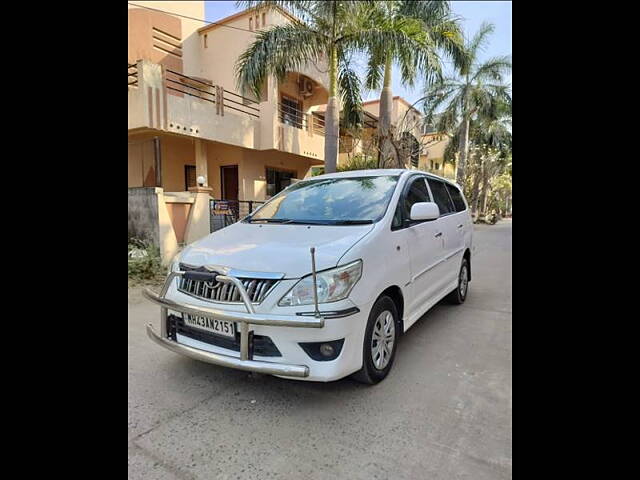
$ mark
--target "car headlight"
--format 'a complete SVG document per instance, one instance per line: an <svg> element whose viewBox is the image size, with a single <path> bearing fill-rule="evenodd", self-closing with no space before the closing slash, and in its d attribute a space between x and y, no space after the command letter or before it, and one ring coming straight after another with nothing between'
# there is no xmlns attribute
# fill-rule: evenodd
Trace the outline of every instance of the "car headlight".
<svg viewBox="0 0 640 480"><path fill-rule="evenodd" d="M317 273L317 285L318 303L328 303L338 301L347 297L356 283L360 279L362 271L362 260L358 260L349 264ZM281 299L277 304L281 306L288 306L309 305L314 304L313 279L312 275L308 275L297 282Z"/></svg>

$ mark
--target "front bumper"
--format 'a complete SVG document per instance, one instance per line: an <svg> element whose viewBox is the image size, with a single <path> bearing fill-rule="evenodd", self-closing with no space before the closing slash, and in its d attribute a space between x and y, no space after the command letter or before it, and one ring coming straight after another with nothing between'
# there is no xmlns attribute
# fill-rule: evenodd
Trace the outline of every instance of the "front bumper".
<svg viewBox="0 0 640 480"><path fill-rule="evenodd" d="M252 360L249 356L249 324L257 325L287 327L322 328L325 322L323 316L311 316L256 314L252 305L241 282L235 277L223 275L217 275L217 281L234 284L239 290L247 311L246 313L192 305L167 299L165 296L173 280L177 277L183 276L184 272L171 272L167 278L160 295L148 289L143 290L143 295L148 299L161 306L161 312L160 333L156 332L151 324L147 325L146 331L149 337L158 344L176 353L182 354L201 361L242 370L298 378L304 378L309 376L309 366ZM167 317L169 308L170 310L197 316L212 317L225 321L238 322L240 326L240 358L213 352L206 351L176 342L169 338L167 332Z"/></svg>
<svg viewBox="0 0 640 480"><path fill-rule="evenodd" d="M189 346L180 344L158 334L154 331L153 327L150 323L146 329L148 336L154 341L160 345L176 353L209 363L242 370L282 376L303 378L309 376L309 367L305 365L291 365L271 362L248 360L243 360L238 358L197 349Z"/></svg>

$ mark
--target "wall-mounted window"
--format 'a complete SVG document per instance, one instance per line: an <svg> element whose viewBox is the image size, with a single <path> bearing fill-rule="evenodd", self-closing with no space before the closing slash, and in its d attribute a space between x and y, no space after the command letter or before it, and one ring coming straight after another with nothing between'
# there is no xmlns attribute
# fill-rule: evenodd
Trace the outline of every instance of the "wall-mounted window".
<svg viewBox="0 0 640 480"><path fill-rule="evenodd" d="M262 26L265 27L266 25L266 13L262 13Z"/></svg>
<svg viewBox="0 0 640 480"><path fill-rule="evenodd" d="M298 128L303 128L302 105L301 101L284 95L281 96L280 116L280 121L285 124Z"/></svg>
<svg viewBox="0 0 640 480"><path fill-rule="evenodd" d="M440 163L435 163L435 169L438 170L439 170L440 165L438 164Z"/></svg>
<svg viewBox="0 0 640 480"><path fill-rule="evenodd" d="M196 178L196 166L188 165L184 165L185 173L185 191L192 187L197 187Z"/></svg>
<svg viewBox="0 0 640 480"><path fill-rule="evenodd" d="M430 162L430 168L433 169L434 169L434 162L432 159Z"/></svg>
<svg viewBox="0 0 640 480"><path fill-rule="evenodd" d="M204 34L204 48L207 48L208 46L208 39L207 34Z"/></svg>
<svg viewBox="0 0 640 480"><path fill-rule="evenodd" d="M287 170L283 170L269 167L266 168L267 188L266 195L270 197L278 193L291 184L291 179L296 177L296 172Z"/></svg>
<svg viewBox="0 0 640 480"><path fill-rule="evenodd" d="M249 20L249 30L252 31L253 31L253 17L250 17Z"/></svg>
<svg viewBox="0 0 640 480"><path fill-rule="evenodd" d="M259 16L256 16L255 19L256 26L256 30L260 28L260 23Z"/></svg>

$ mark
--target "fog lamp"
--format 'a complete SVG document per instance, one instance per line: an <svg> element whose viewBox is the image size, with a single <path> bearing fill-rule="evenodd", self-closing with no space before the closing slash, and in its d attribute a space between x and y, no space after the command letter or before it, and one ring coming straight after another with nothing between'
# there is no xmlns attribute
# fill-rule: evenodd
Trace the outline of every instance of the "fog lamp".
<svg viewBox="0 0 640 480"><path fill-rule="evenodd" d="M323 343L325 344L321 344L319 349L321 354L325 357L330 357L334 356L335 352L334 346L328 343Z"/></svg>

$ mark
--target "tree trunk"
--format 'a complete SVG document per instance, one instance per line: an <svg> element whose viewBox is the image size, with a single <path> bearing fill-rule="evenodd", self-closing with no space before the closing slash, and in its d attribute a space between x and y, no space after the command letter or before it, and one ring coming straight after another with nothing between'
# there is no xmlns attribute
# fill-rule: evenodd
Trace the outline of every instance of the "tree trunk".
<svg viewBox="0 0 640 480"><path fill-rule="evenodd" d="M471 212L474 223L477 220L477 216L479 200L479 195L480 183L482 175L483 165L482 167L483 160L482 156L479 156L478 161L479 165L477 167L475 172L473 176L473 181L471 191L471 202L472 210Z"/></svg>
<svg viewBox="0 0 640 480"><path fill-rule="evenodd" d="M469 118L464 118L462 126L463 130L460 137L459 151L457 171L456 176L456 183L462 186L465 179L465 173L466 163L468 155L469 149L469 126L470 122Z"/></svg>
<svg viewBox="0 0 640 480"><path fill-rule="evenodd" d="M481 191L479 199L479 203L481 212L486 215L487 213L487 196L489 184L489 175L488 168L486 164L482 170L482 184Z"/></svg>
<svg viewBox="0 0 640 480"><path fill-rule="evenodd" d="M334 46L331 51L330 57L329 74L329 95L325 117L325 146L324 153L325 173L332 173L336 172L338 155L339 131L339 107L337 95L337 50Z"/></svg>
<svg viewBox="0 0 640 480"><path fill-rule="evenodd" d="M385 60L385 66L383 86L380 96L379 108L378 131L378 145L379 165L381 155L385 161L387 156L392 156L396 157L392 163L395 165L397 158L394 147L392 149L391 140L392 126L391 122L393 103L393 95L391 86L392 82L392 60L389 54Z"/></svg>

